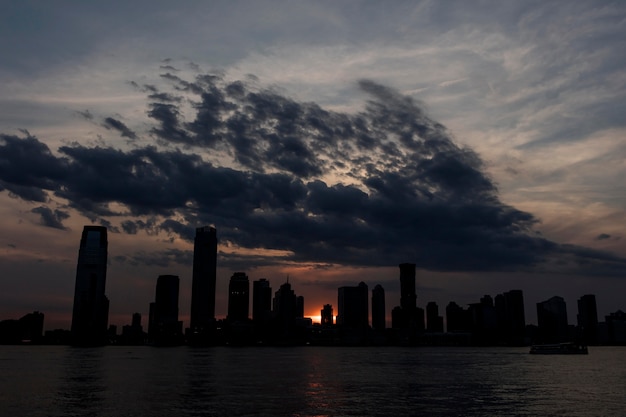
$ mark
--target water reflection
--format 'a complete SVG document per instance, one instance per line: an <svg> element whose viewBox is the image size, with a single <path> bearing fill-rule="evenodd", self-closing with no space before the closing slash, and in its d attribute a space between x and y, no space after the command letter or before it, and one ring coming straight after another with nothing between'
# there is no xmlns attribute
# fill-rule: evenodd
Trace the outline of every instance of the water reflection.
<svg viewBox="0 0 626 417"><path fill-rule="evenodd" d="M68 348L62 359L62 375L59 382L56 400L63 415L76 416L100 416L106 406L105 395L107 388L104 379L104 366L103 359L106 348Z"/></svg>
<svg viewBox="0 0 626 417"><path fill-rule="evenodd" d="M597 348L589 355L570 357L545 357L528 354L527 349L409 348L328 348L318 347L286 348L188 348L110 347L91 349L32 347L28 348L0 348L0 372L4 381L0 391L0 415L57 416L182 416L253 416L426 415L430 416L539 415L559 414L573 416L622 415L625 408L626 368L623 360L625 348Z"/></svg>

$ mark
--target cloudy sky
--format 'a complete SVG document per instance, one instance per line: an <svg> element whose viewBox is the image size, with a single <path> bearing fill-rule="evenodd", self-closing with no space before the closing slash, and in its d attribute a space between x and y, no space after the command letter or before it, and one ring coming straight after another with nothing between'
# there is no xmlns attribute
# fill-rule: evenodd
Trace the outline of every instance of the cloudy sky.
<svg viewBox="0 0 626 417"><path fill-rule="evenodd" d="M217 314L225 316L228 279L234 271L246 271L251 280L268 277L275 291L288 277L298 295L304 295L307 315L316 316L324 303L337 304L337 287L361 282L385 287L388 310L399 303L398 262L417 263L418 305L436 300L442 312L449 301L465 304L511 289L524 290L527 322L536 322L535 304L557 294L567 299L570 323L575 323L576 299L585 293L596 293L601 316L626 307L626 116L626 3L619 1L539 1L515 2L486 1L330 2L297 1L165 2L3 2L0 23L0 293L0 319L15 318L37 309L46 314L46 328L69 328L78 246L83 224L102 224L110 230L107 292L111 302L110 324L125 325L136 310L146 316L159 273L181 276L180 315L188 326L193 229L214 224L219 237Z"/></svg>

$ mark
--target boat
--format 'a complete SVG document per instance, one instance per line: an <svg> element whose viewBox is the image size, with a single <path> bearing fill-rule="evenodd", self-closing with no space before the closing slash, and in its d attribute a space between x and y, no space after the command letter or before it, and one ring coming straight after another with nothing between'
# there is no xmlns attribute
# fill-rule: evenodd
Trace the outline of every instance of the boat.
<svg viewBox="0 0 626 417"><path fill-rule="evenodd" d="M530 349L530 354L588 354L588 349L586 345L579 344L571 342L566 343L550 344L532 345Z"/></svg>

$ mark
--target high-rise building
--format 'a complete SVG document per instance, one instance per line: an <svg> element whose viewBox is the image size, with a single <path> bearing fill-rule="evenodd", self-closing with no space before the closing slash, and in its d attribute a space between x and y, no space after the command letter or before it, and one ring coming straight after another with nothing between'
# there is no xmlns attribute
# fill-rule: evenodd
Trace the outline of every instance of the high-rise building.
<svg viewBox="0 0 626 417"><path fill-rule="evenodd" d="M81 238L77 265L72 319L71 332L73 345L104 345L107 340L107 333L109 301L105 294L107 263L107 254L108 244L106 227L98 226L84 226Z"/></svg>
<svg viewBox="0 0 626 417"><path fill-rule="evenodd" d="M581 297L578 301L578 308L577 323L582 341L587 344L593 344L597 343L598 337L598 325L597 308L595 295L592 294L588 294Z"/></svg>
<svg viewBox="0 0 626 417"><path fill-rule="evenodd" d="M175 275L160 275L157 280L155 299L150 305L149 332L148 336L151 343L158 345L175 345L181 343L182 339L182 322L178 320L179 277Z"/></svg>
<svg viewBox="0 0 626 417"><path fill-rule="evenodd" d="M438 306L436 302L431 301L427 304L426 309L426 327L428 332L435 333L443 333L443 317L439 315L438 310Z"/></svg>
<svg viewBox="0 0 626 417"><path fill-rule="evenodd" d="M569 341L567 313L565 300L561 297L555 296L548 300L537 303L537 309L538 329L539 337L543 343L552 343L564 342Z"/></svg>
<svg viewBox="0 0 626 417"><path fill-rule="evenodd" d="M461 333L470 331L470 323L468 311L463 308L454 302L449 302L446 308L447 332L450 333Z"/></svg>
<svg viewBox="0 0 626 417"><path fill-rule="evenodd" d="M192 289L190 323L190 329L192 337L202 340L207 338L209 332L215 321L216 268L217 252L217 237L215 227L197 227L194 242L194 250L192 280Z"/></svg>
<svg viewBox="0 0 626 417"><path fill-rule="evenodd" d="M243 272L235 272L231 277L229 284L228 309L227 319L232 322L237 321L245 321L248 319L249 311L249 280L247 275Z"/></svg>
<svg viewBox="0 0 626 417"><path fill-rule="evenodd" d="M505 341L510 345L523 345L524 343L526 323L525 320L525 314L523 294L522 290L511 290L504 293L504 317L501 321L504 325L504 333Z"/></svg>
<svg viewBox="0 0 626 417"><path fill-rule="evenodd" d="M384 331L386 327L386 318L385 299L385 295L383 287L379 284L374 287L372 291L372 329L380 331Z"/></svg>
<svg viewBox="0 0 626 417"><path fill-rule="evenodd" d="M321 325L324 326L332 326L333 324L333 310L332 305L326 303L320 313L321 315Z"/></svg>
<svg viewBox="0 0 626 417"><path fill-rule="evenodd" d="M400 271L401 294L400 307L406 312L413 312L416 307L416 264L408 263L403 263L399 265Z"/></svg>
<svg viewBox="0 0 626 417"><path fill-rule="evenodd" d="M286 282L280 286L279 290L275 294L273 301L273 311L278 321L283 323L295 320L297 307L297 297L294 290L291 287L290 283Z"/></svg>
<svg viewBox="0 0 626 417"><path fill-rule="evenodd" d="M253 307L252 318L255 323L257 323L269 320L271 316L271 310L272 296L270 284L268 280L263 278L264 279L257 280L253 282Z"/></svg>
<svg viewBox="0 0 626 417"><path fill-rule="evenodd" d="M338 304L337 325L346 327L359 328L367 328L369 323L368 312L369 312L368 297L368 287L363 281L354 287L345 286L338 289Z"/></svg>
<svg viewBox="0 0 626 417"><path fill-rule="evenodd" d="M409 330L408 336L412 337L424 330L424 313L423 309L417 307L416 284L416 264L410 263L399 264L400 272L400 305L392 310L392 328L398 330L400 329Z"/></svg>

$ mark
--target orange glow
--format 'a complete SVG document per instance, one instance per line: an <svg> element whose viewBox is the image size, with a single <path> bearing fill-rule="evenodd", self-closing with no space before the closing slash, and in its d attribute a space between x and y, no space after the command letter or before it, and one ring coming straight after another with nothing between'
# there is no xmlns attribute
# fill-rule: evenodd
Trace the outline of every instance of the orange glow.
<svg viewBox="0 0 626 417"><path fill-rule="evenodd" d="M318 313L316 314L305 314L305 318L309 318L311 319L313 323L317 323L320 324L321 322L321 316L318 311Z"/></svg>

